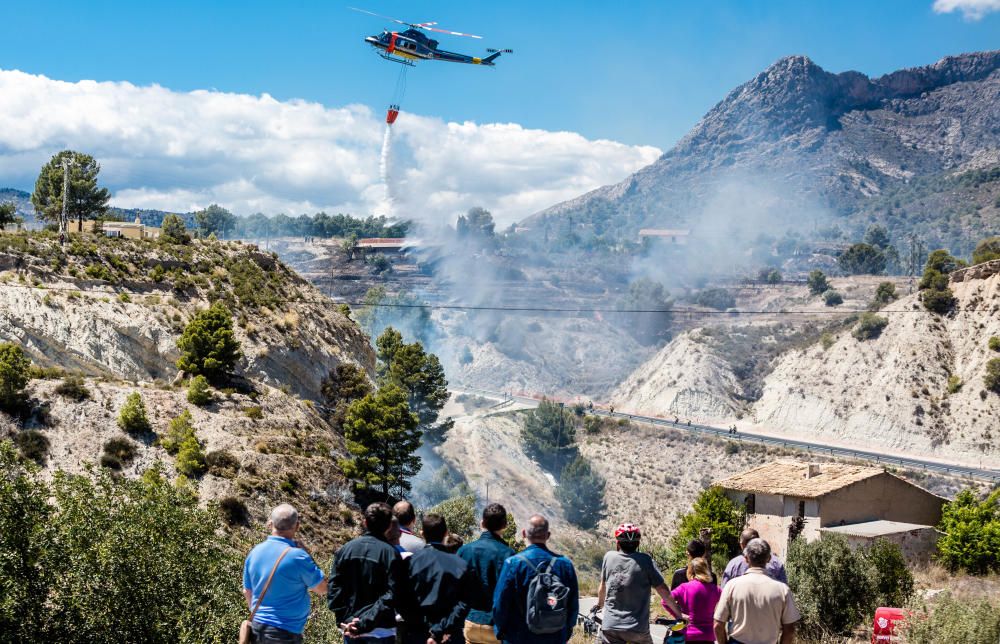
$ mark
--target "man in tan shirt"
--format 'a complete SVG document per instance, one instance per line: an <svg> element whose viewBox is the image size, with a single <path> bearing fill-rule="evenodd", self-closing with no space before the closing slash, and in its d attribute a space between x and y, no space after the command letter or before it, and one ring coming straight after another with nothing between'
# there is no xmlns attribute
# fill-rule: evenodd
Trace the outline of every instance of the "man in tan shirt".
<svg viewBox="0 0 1000 644"><path fill-rule="evenodd" d="M757 538L750 540L743 552L750 567L745 575L733 579L725 585L714 615L714 628L717 642L721 644L774 644L780 640L780 644L792 644L795 639L795 624L801 619L788 586L769 577L764 570L771 557L771 550L766 541ZM726 626L731 620L732 628L728 635Z"/></svg>

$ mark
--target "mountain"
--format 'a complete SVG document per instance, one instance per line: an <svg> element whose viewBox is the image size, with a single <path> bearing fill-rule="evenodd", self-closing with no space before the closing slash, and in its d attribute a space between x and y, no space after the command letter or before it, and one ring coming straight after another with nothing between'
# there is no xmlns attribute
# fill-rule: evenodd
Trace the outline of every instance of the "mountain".
<svg viewBox="0 0 1000 644"><path fill-rule="evenodd" d="M870 223L887 224L896 241L911 233L919 234L930 247L946 246L957 252L967 252L987 229L1000 227L1000 153L1000 50L947 57L932 65L898 71L873 79L858 72L829 73L804 56L785 57L732 91L665 155L620 183L600 188L531 216L524 226L571 220L575 225L592 224L596 232L631 237L642 227L689 228L695 233L718 232L720 224L749 216L754 228L769 228L772 235L788 228L839 227L845 239L857 239Z"/></svg>

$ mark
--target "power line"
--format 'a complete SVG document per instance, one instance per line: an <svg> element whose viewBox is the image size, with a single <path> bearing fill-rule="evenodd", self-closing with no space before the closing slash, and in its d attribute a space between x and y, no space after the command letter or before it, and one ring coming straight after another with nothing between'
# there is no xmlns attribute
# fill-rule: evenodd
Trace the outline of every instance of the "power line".
<svg viewBox="0 0 1000 644"><path fill-rule="evenodd" d="M408 303L340 301L331 299L287 298L273 298L274 303L346 304L352 307L480 311L503 312L637 314L671 314L693 316L710 316L731 317L751 315L800 315L811 316L820 315L843 316L855 313L875 312L881 314L936 314L920 308L908 309L884 309L873 311L866 309L846 309L840 308L800 310L781 309L775 310L753 309L725 310L682 308L645 309L619 309L607 307L570 308L558 307L466 305L460 304ZM152 293L124 289L110 290L0 283L1 287L54 292L88 293L105 296L125 294L143 296L168 294L187 298L188 296L167 291ZM955 312L992 314L990 311L975 309L955 309Z"/></svg>

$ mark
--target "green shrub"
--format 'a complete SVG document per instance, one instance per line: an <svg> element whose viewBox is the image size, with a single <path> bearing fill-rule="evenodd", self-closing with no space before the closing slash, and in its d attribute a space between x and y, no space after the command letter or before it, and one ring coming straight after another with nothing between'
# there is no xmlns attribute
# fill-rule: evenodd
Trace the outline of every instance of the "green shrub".
<svg viewBox="0 0 1000 644"><path fill-rule="evenodd" d="M168 453L176 455L180 449L185 440L195 436L195 432L190 411L184 410L181 414L170 421L166 434L159 439L160 444Z"/></svg>
<svg viewBox="0 0 1000 644"><path fill-rule="evenodd" d="M859 321L852 331L852 336L856 339L860 341L868 340L877 338L888 324L888 319L869 312L865 312L860 315Z"/></svg>
<svg viewBox="0 0 1000 644"><path fill-rule="evenodd" d="M820 342L823 349L825 351L832 347L835 343L836 339L834 335L828 332L824 332L820 338Z"/></svg>
<svg viewBox="0 0 1000 644"><path fill-rule="evenodd" d="M813 295L820 295L833 288L826 276L822 271L817 269L810 272L807 280L807 284L810 292Z"/></svg>
<svg viewBox="0 0 1000 644"><path fill-rule="evenodd" d="M189 477L198 477L206 471L205 453L200 443L192 433L180 443L177 453L175 466L178 472L183 475Z"/></svg>
<svg viewBox="0 0 1000 644"><path fill-rule="evenodd" d="M125 432L131 435L137 435L146 433L151 431L151 426L143 399L139 392L133 392L127 398L118 415L118 426Z"/></svg>
<svg viewBox="0 0 1000 644"><path fill-rule="evenodd" d="M908 567L907 562L899 546L884 539L879 538L866 548L860 551L867 565L869 573L873 580L875 593L874 605L896 607L904 606L914 594L914 578Z"/></svg>
<svg viewBox="0 0 1000 644"><path fill-rule="evenodd" d="M427 513L440 515L445 518L449 531L463 539L467 539L472 536L477 525L477 520L475 512L475 498L469 495L455 497L442 502L431 508Z"/></svg>
<svg viewBox="0 0 1000 644"><path fill-rule="evenodd" d="M0 409L12 413L20 412L27 400L23 390L29 382L31 363L24 353L20 346L12 343L1 343L0 348Z"/></svg>
<svg viewBox="0 0 1000 644"><path fill-rule="evenodd" d="M87 266L84 273L89 277L104 281L112 281L116 280L114 275L105 265L96 263Z"/></svg>
<svg viewBox="0 0 1000 644"><path fill-rule="evenodd" d="M988 348L991 350L1000 352L1000 336L991 336L988 342Z"/></svg>
<svg viewBox="0 0 1000 644"><path fill-rule="evenodd" d="M231 580L239 578L243 555L217 531L218 521L215 513L199 509L197 499L186 490L175 487L154 469L137 481L103 470L79 476L57 472L49 485L33 470L17 463L8 443L0 442L0 579L0 629L6 642L136 642L193 644L232 640L231 631L245 614L245 601Z"/></svg>
<svg viewBox="0 0 1000 644"><path fill-rule="evenodd" d="M758 273L758 280L765 283L772 284L776 284L782 282L782 275L778 269L774 268L763 268Z"/></svg>
<svg viewBox="0 0 1000 644"><path fill-rule="evenodd" d="M251 406L244 409L244 413L246 417L255 420L259 420L263 418L263 412L261 406Z"/></svg>
<svg viewBox="0 0 1000 644"><path fill-rule="evenodd" d="M712 528L711 542L713 554L713 564L721 562L723 570L727 561L740 551L739 537L744 525L745 515L744 509L733 503L718 486L712 486L702 491L689 512L681 517L677 532L670 541L669 560L657 562L662 566L676 567L686 562L686 547L689 541L699 538L701 528Z"/></svg>
<svg viewBox="0 0 1000 644"><path fill-rule="evenodd" d="M902 625L901 633L905 638L906 644L939 644L944 643L981 644L996 644L1000 639L1000 604L985 598L978 600L961 600L955 598L947 591L934 598L933 603L919 598L907 607L913 613Z"/></svg>
<svg viewBox="0 0 1000 644"><path fill-rule="evenodd" d="M973 264L977 264L993 260L1000 259L1000 236L994 236L980 241L977 245L973 253L972 258Z"/></svg>
<svg viewBox="0 0 1000 644"><path fill-rule="evenodd" d="M996 393L1000 394L1000 358L993 358L987 362L986 369L986 373L984 377L984 385L987 389Z"/></svg>
<svg viewBox="0 0 1000 644"><path fill-rule="evenodd" d="M247 507L243 501L235 497L230 496L219 499L218 507L221 518L226 525L231 527L238 526L247 526L250 522L250 516Z"/></svg>
<svg viewBox="0 0 1000 644"><path fill-rule="evenodd" d="M223 450L217 450L206 453L205 462L208 473L223 478L235 478L240 468L240 464L237 458L227 451Z"/></svg>
<svg viewBox="0 0 1000 644"><path fill-rule="evenodd" d="M163 265L157 264L151 270L149 274L150 278L155 282L159 283L164 279L166 272Z"/></svg>
<svg viewBox="0 0 1000 644"><path fill-rule="evenodd" d="M132 301L130 295L127 293L120 293L118 297L118 301L121 303L129 303Z"/></svg>
<svg viewBox="0 0 1000 644"><path fill-rule="evenodd" d="M190 379L187 390L187 401L197 406L205 406L214 401L214 395L207 379L201 375L197 375Z"/></svg>
<svg viewBox="0 0 1000 644"><path fill-rule="evenodd" d="M789 584L802 617L800 628L802 635L818 639L827 634L847 637L862 620L869 617L876 606L878 591L862 555L854 551L841 535L824 535L823 539L807 544L803 538L791 541L786 564Z"/></svg>
<svg viewBox="0 0 1000 644"><path fill-rule="evenodd" d="M834 290L829 290L823 293L823 297L825 305L830 307L837 306L843 303L843 298L840 293Z"/></svg>
<svg viewBox="0 0 1000 644"><path fill-rule="evenodd" d="M957 393L961 390L963 384L960 378L955 375L949 377L947 385L947 391L949 395Z"/></svg>
<svg viewBox="0 0 1000 644"><path fill-rule="evenodd" d="M112 438L107 441L103 447L104 454L112 456L116 458L122 463L127 463L132 461L137 454L137 449L134 442L126 438Z"/></svg>
<svg viewBox="0 0 1000 644"><path fill-rule="evenodd" d="M724 288L710 288L699 291L694 298L694 302L698 305L723 311L730 308L734 307L736 303L735 296L728 290Z"/></svg>
<svg viewBox="0 0 1000 644"><path fill-rule="evenodd" d="M953 572L962 569L972 574L985 574L992 571L1000 571L1000 490L995 491L984 500L980 501L971 489L966 489L957 494L954 500L945 504L938 529L942 534L937 543L938 560Z"/></svg>
<svg viewBox="0 0 1000 644"><path fill-rule="evenodd" d="M121 459L114 455L105 453L101 455L99 462L100 466L111 470L118 471L122 470L123 466Z"/></svg>
<svg viewBox="0 0 1000 644"><path fill-rule="evenodd" d="M855 243L839 256L837 260L840 267L846 274L866 274L879 275L885 272L887 261L885 254L877 247L863 243Z"/></svg>
<svg viewBox="0 0 1000 644"><path fill-rule="evenodd" d="M942 289L929 289L922 291L920 295L922 303L926 309L932 312L940 314L945 314L952 310L956 302L952 291L948 288Z"/></svg>
<svg viewBox="0 0 1000 644"><path fill-rule="evenodd" d="M91 394L85 383L84 379L79 375L67 375L59 385L53 390L56 394L75 401L80 402L90 398Z"/></svg>
<svg viewBox="0 0 1000 644"><path fill-rule="evenodd" d="M14 443L23 457L40 465L44 465L49 450L50 444L48 439L41 431L30 429L16 433L13 438Z"/></svg>
<svg viewBox="0 0 1000 644"><path fill-rule="evenodd" d="M895 286L892 282L881 282L878 286L875 294L874 301L878 306L883 306L897 299L898 297Z"/></svg>
<svg viewBox="0 0 1000 644"><path fill-rule="evenodd" d="M182 354L176 363L179 369L192 375L204 375L210 382L218 382L226 377L241 357L240 346L234 335L232 315L226 306L220 302L216 302L209 308L198 312L186 326L177 344Z"/></svg>

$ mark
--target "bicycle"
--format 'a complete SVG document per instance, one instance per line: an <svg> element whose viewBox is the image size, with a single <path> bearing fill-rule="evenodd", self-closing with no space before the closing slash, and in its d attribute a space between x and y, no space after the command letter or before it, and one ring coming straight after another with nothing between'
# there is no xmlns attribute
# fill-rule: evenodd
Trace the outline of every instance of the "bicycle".
<svg viewBox="0 0 1000 644"><path fill-rule="evenodd" d="M658 617L651 623L667 626L667 633L662 644L684 644L687 622L683 620ZM600 644L603 640L601 632L603 620L597 615L598 611L596 605L588 615L579 614L578 625L583 627L584 635L592 637L595 644Z"/></svg>

